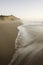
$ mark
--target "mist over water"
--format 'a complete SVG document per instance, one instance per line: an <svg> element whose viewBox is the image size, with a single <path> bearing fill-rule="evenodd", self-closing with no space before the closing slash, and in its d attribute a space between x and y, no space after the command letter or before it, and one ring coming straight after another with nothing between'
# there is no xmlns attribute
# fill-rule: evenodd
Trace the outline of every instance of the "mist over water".
<svg viewBox="0 0 43 65"><path fill-rule="evenodd" d="M26 24L31 25L43 25L43 21L28 21L24 20L23 23L23 24L28 25Z"/></svg>

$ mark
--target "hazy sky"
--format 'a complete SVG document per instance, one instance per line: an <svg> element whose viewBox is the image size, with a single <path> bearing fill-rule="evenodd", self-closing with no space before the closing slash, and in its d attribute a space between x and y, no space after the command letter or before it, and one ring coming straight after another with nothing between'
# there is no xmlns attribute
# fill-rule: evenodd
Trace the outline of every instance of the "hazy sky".
<svg viewBox="0 0 43 65"><path fill-rule="evenodd" d="M43 0L0 0L0 14L5 14L9 15L12 14L16 16L22 18L20 19L33 20L43 20Z"/></svg>

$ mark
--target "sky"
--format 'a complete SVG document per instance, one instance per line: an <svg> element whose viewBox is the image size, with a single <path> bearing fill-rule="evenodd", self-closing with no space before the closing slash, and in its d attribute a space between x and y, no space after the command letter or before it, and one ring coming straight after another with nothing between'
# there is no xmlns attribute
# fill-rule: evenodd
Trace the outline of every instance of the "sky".
<svg viewBox="0 0 43 65"><path fill-rule="evenodd" d="M42 20L43 22L43 0L0 0L0 15L13 15L18 17L24 20Z"/></svg>

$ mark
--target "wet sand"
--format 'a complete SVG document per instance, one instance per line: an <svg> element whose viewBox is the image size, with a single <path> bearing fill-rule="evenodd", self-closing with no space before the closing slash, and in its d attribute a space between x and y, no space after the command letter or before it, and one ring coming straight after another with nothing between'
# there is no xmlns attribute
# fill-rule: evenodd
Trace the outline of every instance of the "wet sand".
<svg viewBox="0 0 43 65"><path fill-rule="evenodd" d="M14 52L14 49L15 49L15 40L17 36L17 33L18 33L17 26L21 25L21 23L20 20L16 20L14 19L14 20L11 20L11 18L9 19L8 18L6 19L5 17L5 20L0 20L0 61L3 62L3 65L5 63L5 65L6 65L6 63L8 63L12 57L12 56ZM7 19L8 19L8 20Z"/></svg>

